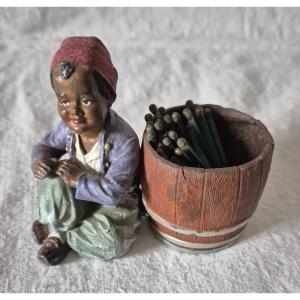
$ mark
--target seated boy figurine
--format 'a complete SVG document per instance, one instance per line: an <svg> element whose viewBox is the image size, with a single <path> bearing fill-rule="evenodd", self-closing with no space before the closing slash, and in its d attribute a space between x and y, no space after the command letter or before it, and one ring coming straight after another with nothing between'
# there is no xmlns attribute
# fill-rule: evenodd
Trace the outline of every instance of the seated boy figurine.
<svg viewBox="0 0 300 300"><path fill-rule="evenodd" d="M32 154L32 169L35 177L40 180L37 185L35 209L37 216L32 229L41 246L37 256L48 265L56 265L64 259L70 249L85 257L95 257L107 260L124 255L135 240L140 222L138 205L139 197L137 186L140 151L138 138L133 129L110 108L116 97L117 72L112 63L109 52L101 41L95 37L71 37L64 40L53 58L50 75L52 86L56 94L58 112L62 120L55 129L34 146ZM60 158L67 153L67 159Z"/></svg>

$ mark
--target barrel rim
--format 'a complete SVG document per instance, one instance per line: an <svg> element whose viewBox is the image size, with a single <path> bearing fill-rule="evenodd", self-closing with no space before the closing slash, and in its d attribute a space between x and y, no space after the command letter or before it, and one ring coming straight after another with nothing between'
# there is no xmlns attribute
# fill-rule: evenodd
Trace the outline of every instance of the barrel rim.
<svg viewBox="0 0 300 300"><path fill-rule="evenodd" d="M257 124L265 133L268 140L260 154L253 159L245 163L238 165L229 167L215 168L208 168L208 169L197 167L181 166L166 159L158 154L148 141L145 135L145 130L143 136L143 144L148 146L146 147L150 150L153 156L161 162L170 167L176 169L183 169L191 171L195 171L196 170L201 173L222 173L227 172L225 173L231 172L233 173L242 168L248 168L253 165L257 164L259 161L264 159L270 151L273 152L274 148L274 141L272 136L265 125L260 121L245 113L231 108L226 108L218 105L208 104L204 104L200 106L211 108L214 110L231 112L231 113L240 115L244 117L246 121L252 122ZM178 106L174 106L165 110L170 112L176 108L182 108L186 106L180 105Z"/></svg>

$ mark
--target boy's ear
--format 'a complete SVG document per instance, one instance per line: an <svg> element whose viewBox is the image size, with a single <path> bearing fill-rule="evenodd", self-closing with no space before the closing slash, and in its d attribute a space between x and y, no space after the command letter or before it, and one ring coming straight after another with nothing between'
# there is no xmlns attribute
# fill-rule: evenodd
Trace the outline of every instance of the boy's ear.
<svg viewBox="0 0 300 300"><path fill-rule="evenodd" d="M114 101L116 97L115 93L105 79L95 70L94 69L93 74L95 79L98 86L98 89L100 93L103 97L109 101L109 105L111 106Z"/></svg>

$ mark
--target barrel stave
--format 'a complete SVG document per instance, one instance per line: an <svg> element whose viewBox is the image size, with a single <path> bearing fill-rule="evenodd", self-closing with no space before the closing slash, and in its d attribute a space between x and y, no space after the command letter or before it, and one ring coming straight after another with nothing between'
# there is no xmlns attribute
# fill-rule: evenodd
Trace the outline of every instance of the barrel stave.
<svg viewBox="0 0 300 300"><path fill-rule="evenodd" d="M236 200L238 196L239 178L238 168L231 168L230 170L224 171L220 169L217 171L206 171L204 190L204 198L201 219L202 220L200 229L204 230L212 230L225 228L231 226L231 222L234 212Z"/></svg>
<svg viewBox="0 0 300 300"><path fill-rule="evenodd" d="M262 161L263 160L259 159L254 161L254 163L239 166L240 179L239 184L239 194L238 199L235 205L235 211L231 221L233 224L237 224L243 221L252 215L255 209L258 202L258 196L260 189L260 185L262 169Z"/></svg>
<svg viewBox="0 0 300 300"><path fill-rule="evenodd" d="M203 197L204 178L205 174L203 168L202 171L198 169L183 167L178 175L177 193L176 202L176 224L184 228L188 228L198 230L201 226L201 217Z"/></svg>

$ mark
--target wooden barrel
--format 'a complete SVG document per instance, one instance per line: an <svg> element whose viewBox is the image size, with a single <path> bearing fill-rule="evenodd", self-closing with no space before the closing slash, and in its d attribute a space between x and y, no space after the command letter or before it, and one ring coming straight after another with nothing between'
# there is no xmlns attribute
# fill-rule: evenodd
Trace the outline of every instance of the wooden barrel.
<svg viewBox="0 0 300 300"><path fill-rule="evenodd" d="M236 240L249 221L256 208L265 186L270 167L274 146L273 138L261 122L244 113L231 109L208 104L204 106L212 109L214 117L229 165L229 167L208 169L185 167L173 163L160 156L149 143L144 134L142 148L143 152L142 181L143 203L150 217L150 225L158 237L170 245L179 247L181 250L207 252L220 249L229 245ZM170 113L181 107L169 108Z"/></svg>

